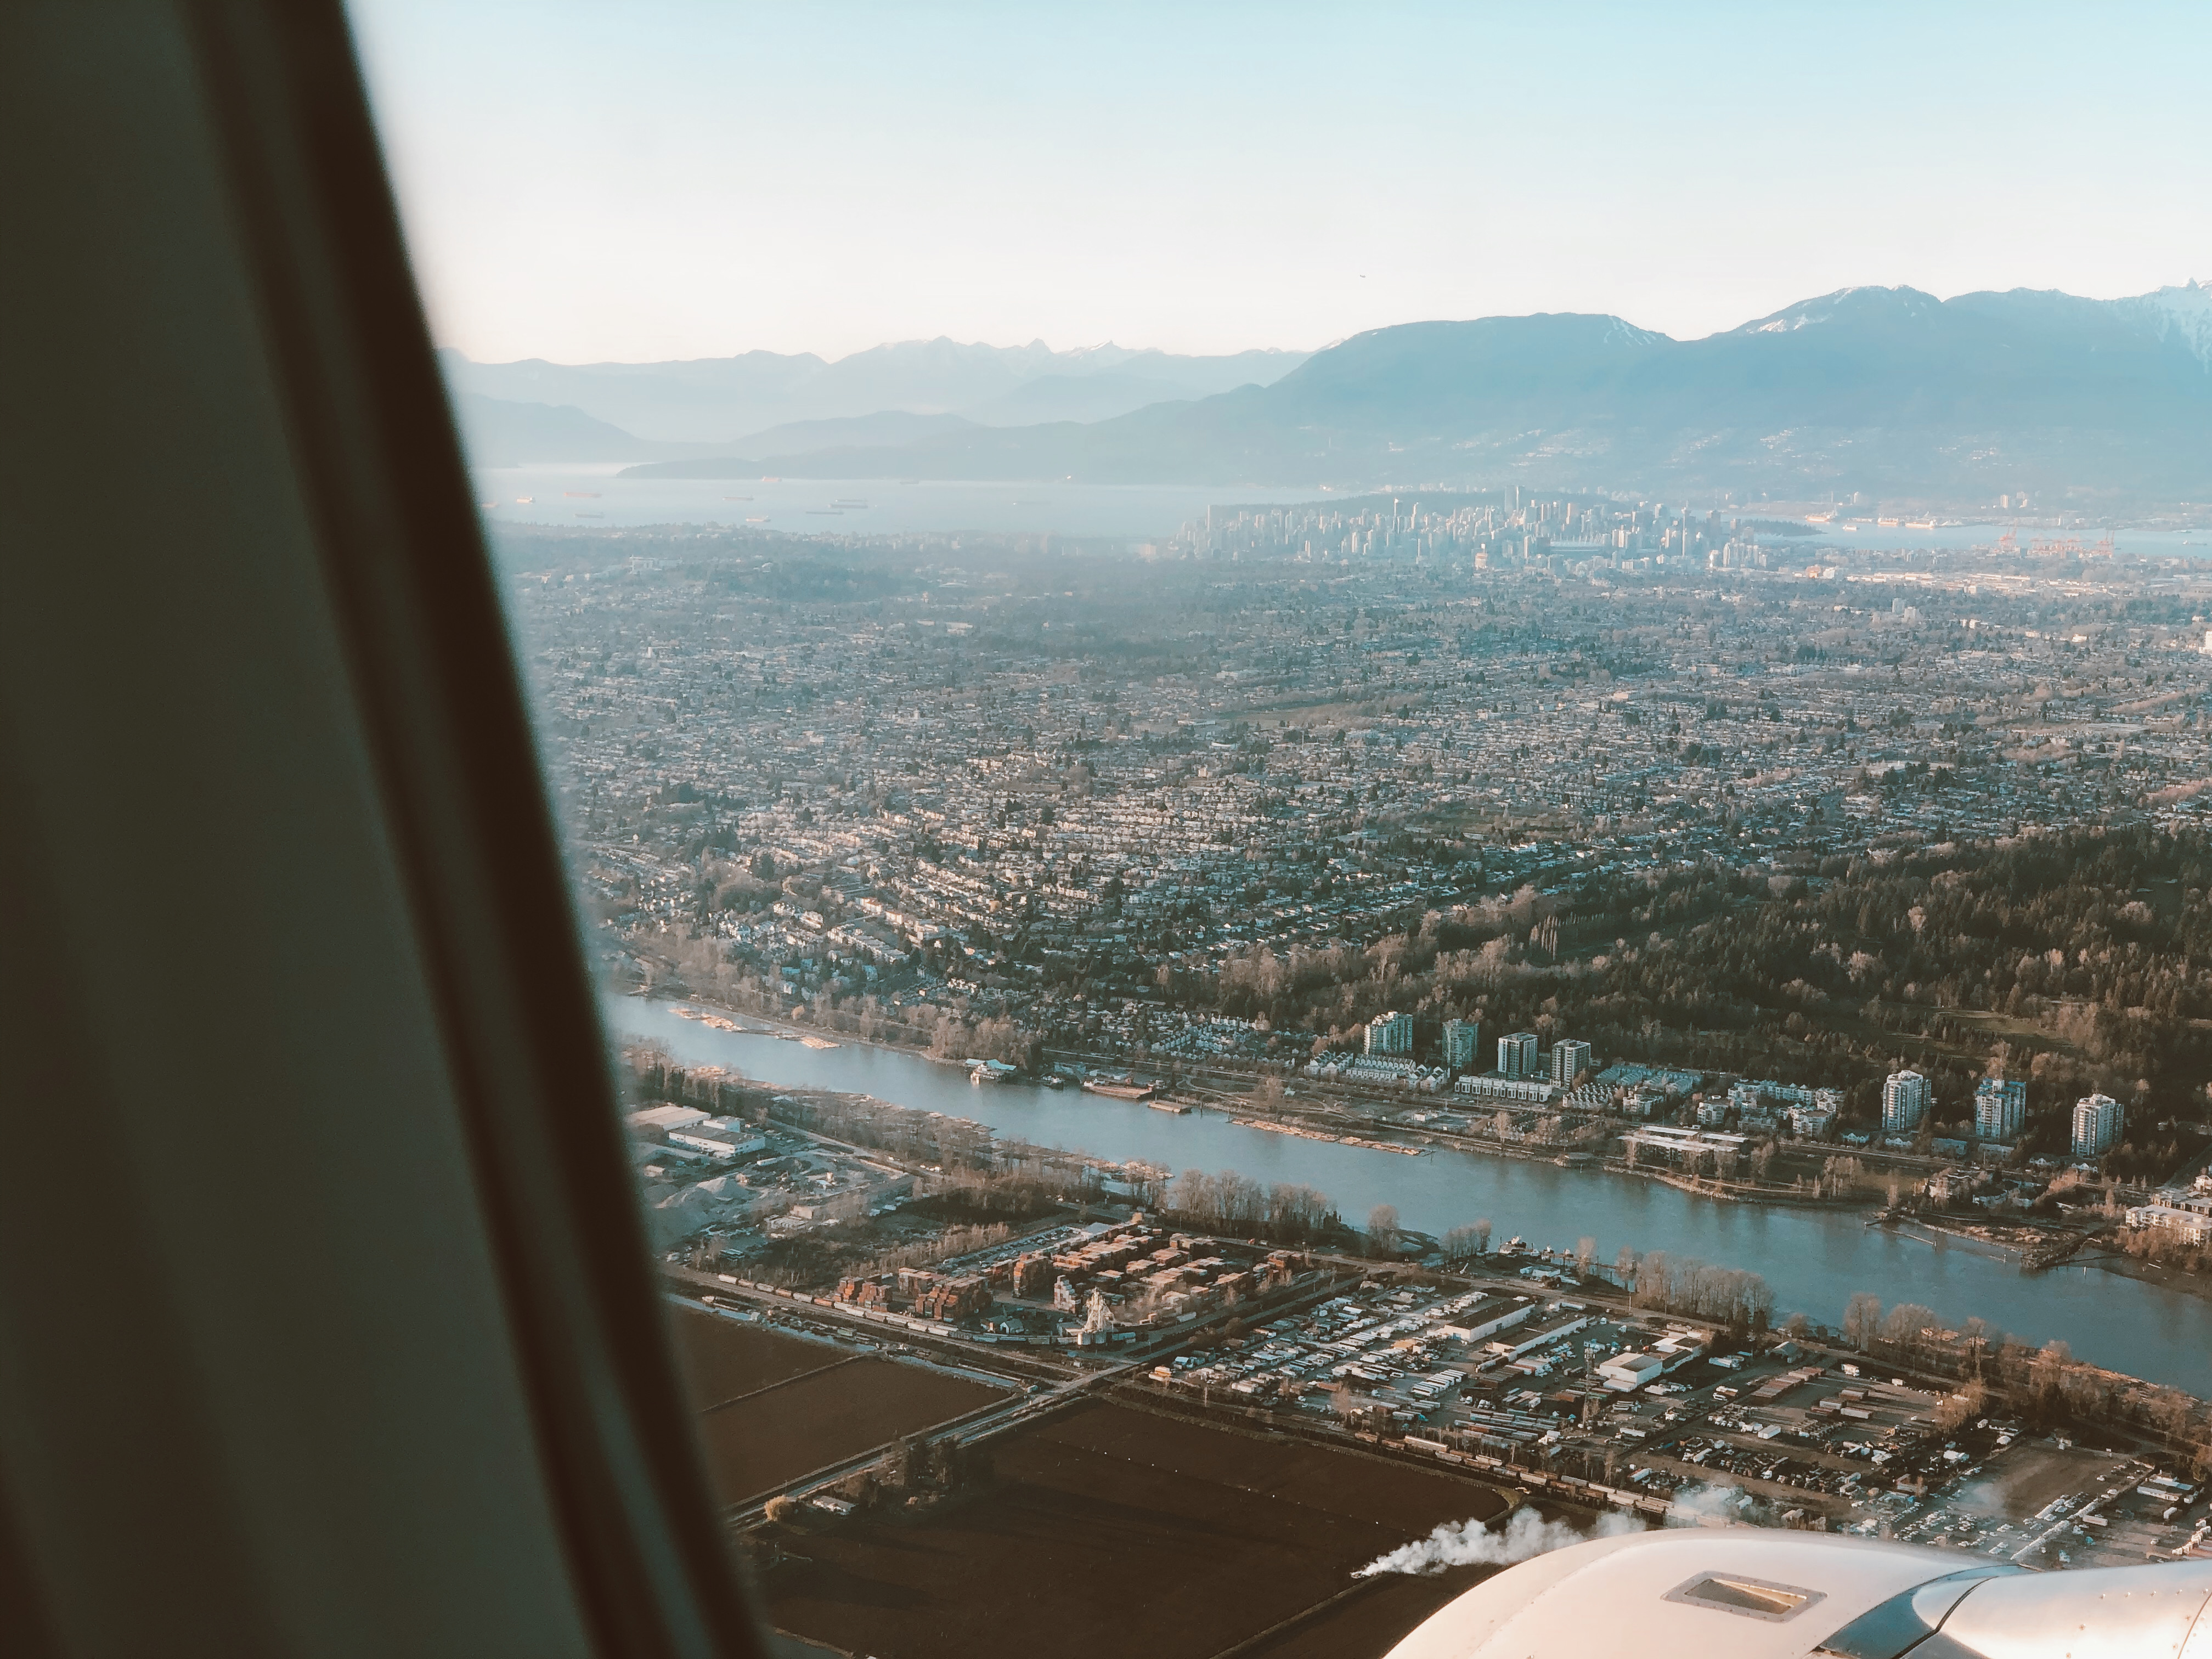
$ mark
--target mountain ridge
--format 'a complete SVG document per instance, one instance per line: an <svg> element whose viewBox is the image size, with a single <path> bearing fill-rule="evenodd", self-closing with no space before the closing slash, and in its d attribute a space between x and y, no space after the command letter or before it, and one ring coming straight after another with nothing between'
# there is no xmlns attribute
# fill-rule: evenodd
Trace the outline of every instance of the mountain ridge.
<svg viewBox="0 0 2212 1659"><path fill-rule="evenodd" d="M1621 488L1995 494L2013 489L2212 499L2212 289L2194 282L2113 301L2022 289L1938 298L1909 287L1858 286L1804 300L1732 329L1681 341L1606 314L1564 313L1409 323L1363 331L1305 357L1279 377L1089 419L994 426L972 420L892 443L864 438L860 426L821 431L818 442L719 447L711 476L884 477L1358 487L1406 477L1548 485L1599 482ZM1063 364L1075 355L943 343L896 356L909 378L930 362L966 372L1005 358ZM702 459L640 458L639 476L680 477ZM1088 359L1103 374L1143 357L1113 348Z"/></svg>
<svg viewBox="0 0 2212 1659"><path fill-rule="evenodd" d="M954 413L994 425L993 405L1046 380L1068 383L1063 403L1097 418L1158 401L1161 389L1177 398L1201 398L1254 380L1272 380L1303 363L1310 354L1278 349L1196 356L1102 344L1056 352L1040 340L1010 348L938 338L888 343L836 358L753 351L726 357L630 363L559 364L537 358L501 364L476 363L450 347L440 349L439 361L452 389L507 402L573 407L643 441L727 447L744 434L804 421L860 417L890 412L924 415ZM1080 381L1116 380L1126 387L1123 400L1080 396Z"/></svg>

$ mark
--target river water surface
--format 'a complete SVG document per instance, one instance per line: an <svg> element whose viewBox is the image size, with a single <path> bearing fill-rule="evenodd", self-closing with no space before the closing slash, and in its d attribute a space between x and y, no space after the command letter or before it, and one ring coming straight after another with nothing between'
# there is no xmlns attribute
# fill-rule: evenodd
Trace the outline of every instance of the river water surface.
<svg viewBox="0 0 2212 1659"><path fill-rule="evenodd" d="M2062 1267L2030 1278L2012 1260L1965 1245L1942 1245L1864 1225L1861 1214L1724 1203L1629 1176L1441 1149L1418 1158L1246 1128L1207 1112L1179 1116L1089 1094L1018 1085L975 1088L962 1072L910 1054L853 1043L823 1050L771 1036L719 1031L677 1016L668 1004L609 996L605 1015L612 1030L658 1040L685 1066L724 1066L766 1084L866 1093L889 1103L976 1120L1007 1137L1122 1161L1237 1172L1262 1182L1297 1182L1322 1190L1355 1225L1378 1203L1395 1204L1406 1225L1432 1235L1486 1217L1499 1241L1517 1235L1536 1246L1571 1247L1581 1236L1595 1236L1604 1263L1625 1246L1760 1272L1775 1291L1778 1316L1796 1310L1833 1327L1852 1292L1871 1291L1887 1304L1916 1301L1955 1323L1974 1315L2022 1339L2068 1340L2078 1358L2149 1380L2201 1393L2212 1387L2212 1301L2086 1267Z"/></svg>

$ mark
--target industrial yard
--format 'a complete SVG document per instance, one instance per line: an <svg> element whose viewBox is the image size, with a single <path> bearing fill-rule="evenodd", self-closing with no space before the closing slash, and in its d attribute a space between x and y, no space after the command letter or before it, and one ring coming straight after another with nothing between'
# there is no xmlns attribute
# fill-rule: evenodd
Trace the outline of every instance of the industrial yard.
<svg viewBox="0 0 2212 1659"><path fill-rule="evenodd" d="M1990 1406L1978 1388L1912 1375L1827 1340L1765 1334L1641 1308L1613 1286L1575 1283L1555 1266L1494 1253L1467 1274L1396 1269L1170 1231L1135 1212L1104 1217L1054 1213L939 1270L847 1277L823 1295L670 1264L680 1343L714 1486L781 1629L815 1644L879 1656L1110 1651L1125 1645L1117 1619L1141 1593L1156 1651L1182 1656L1375 1653L1491 1567L1359 1577L1359 1569L1442 1527L1533 1510L1576 1532L1638 1526L1765 1526L1897 1538L2039 1570L2206 1554L2207 1497L2185 1469L2130 1443L2085 1444ZM1144 1323L1099 1316L1109 1286L1117 1308Z"/></svg>
<svg viewBox="0 0 2212 1659"><path fill-rule="evenodd" d="M1431 1548L1437 1528L1540 1515L1549 1543L1621 1528L1754 1526L1893 1538L2037 1571L2206 1554L2207 1500L2191 1459L2148 1431L2185 1399L2054 1355L2025 1394L2038 1355L2005 1342L1933 1328L1771 1328L1771 1300L1756 1273L1651 1260L1634 1272L1510 1238L1442 1248L1426 1237L1377 1257L1308 1189L1280 1187L1236 1226L1204 1220L1198 1199L1235 1197L1232 1176L1162 1215L1150 1175L1032 1147L1009 1152L969 1121L822 1091L778 1094L716 1073L660 1077L696 1104L660 1111L639 1155L665 1174L693 1151L724 1173L659 1203L689 1228L707 1188L717 1216L663 1253L705 1464L738 1551L786 1634L831 1650L890 1658L1124 1646L1120 1615L1141 1594L1153 1649L1199 1659L1381 1652L1507 1549Z"/></svg>

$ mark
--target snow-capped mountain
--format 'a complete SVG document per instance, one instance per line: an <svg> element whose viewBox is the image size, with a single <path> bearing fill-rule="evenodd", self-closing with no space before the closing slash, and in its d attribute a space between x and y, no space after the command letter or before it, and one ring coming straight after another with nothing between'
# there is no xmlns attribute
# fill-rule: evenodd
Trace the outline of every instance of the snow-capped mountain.
<svg viewBox="0 0 2212 1659"><path fill-rule="evenodd" d="M2172 339L2189 349L2209 371L2212 371L2212 285L2194 280L2183 285L2165 287L2146 295L2110 302L2118 311L2142 319L2162 340Z"/></svg>

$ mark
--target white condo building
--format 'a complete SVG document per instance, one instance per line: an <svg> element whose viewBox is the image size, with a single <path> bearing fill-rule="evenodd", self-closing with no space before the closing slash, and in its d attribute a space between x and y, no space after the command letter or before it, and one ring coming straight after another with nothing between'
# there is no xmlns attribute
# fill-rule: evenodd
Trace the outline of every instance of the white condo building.
<svg viewBox="0 0 2212 1659"><path fill-rule="evenodd" d="M1589 1042L1571 1039L1563 1039L1555 1043L1552 1051L1552 1081L1564 1087L1571 1085L1574 1079L1590 1066L1592 1050Z"/></svg>
<svg viewBox="0 0 2212 1659"><path fill-rule="evenodd" d="M2024 1127L2027 1101L2026 1082L2014 1079L1987 1079L1978 1085L1974 1102L1974 1126L1977 1138L1984 1140L2006 1142L2015 1140Z"/></svg>
<svg viewBox="0 0 2212 1659"><path fill-rule="evenodd" d="M1410 1014L1392 1010L1376 1017L1365 1027L1364 1052L1369 1056L1390 1056L1410 1055L1413 1044L1413 1020Z"/></svg>
<svg viewBox="0 0 2212 1659"><path fill-rule="evenodd" d="M1890 1075L1885 1082L1882 1098L1882 1127L1886 1133L1908 1133L1917 1129L1925 1118L1930 1103L1931 1090L1928 1079L1916 1071L1906 1069Z"/></svg>
<svg viewBox="0 0 2212 1659"><path fill-rule="evenodd" d="M2072 1127L2072 1152L2077 1159L2098 1157L2118 1143L2124 1125L2124 1109L2119 1102L2099 1092L2078 1101L2074 1109Z"/></svg>

